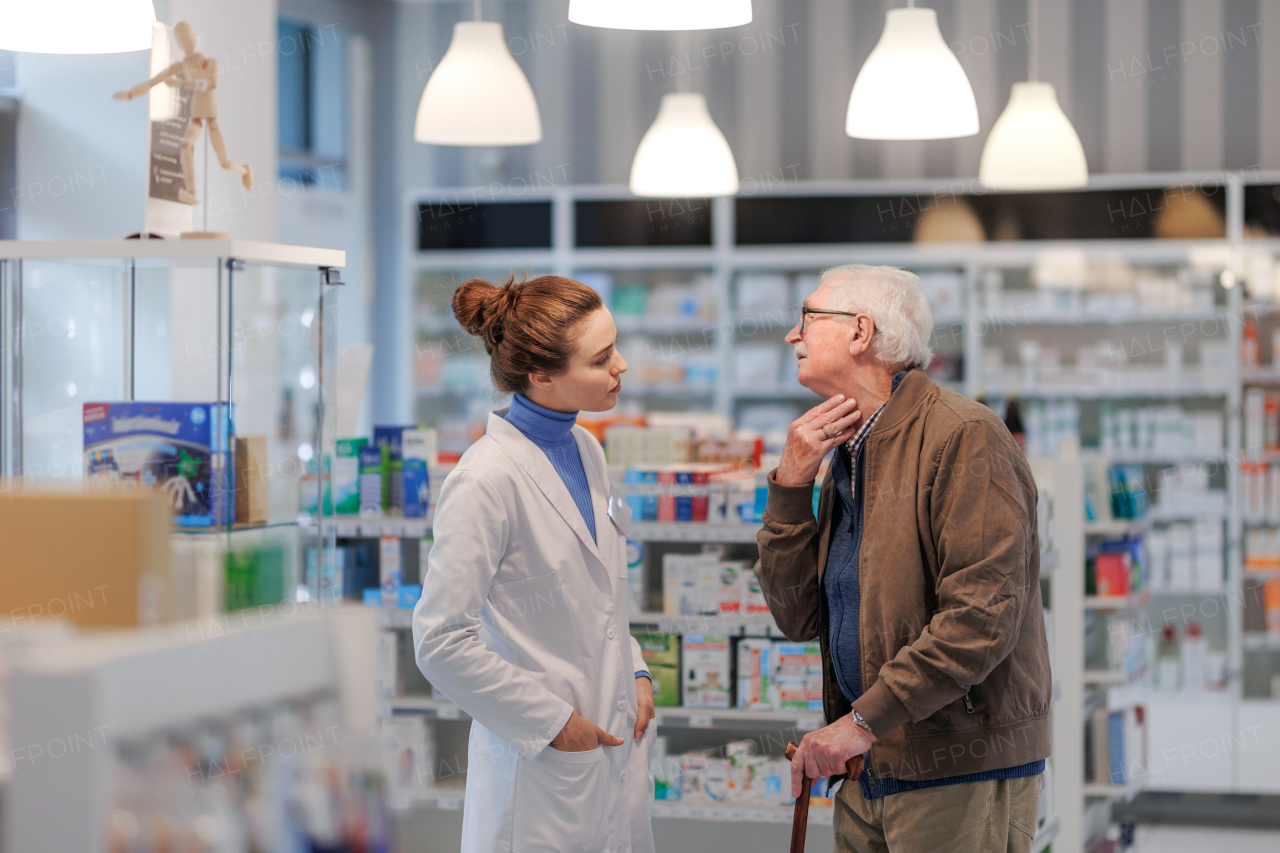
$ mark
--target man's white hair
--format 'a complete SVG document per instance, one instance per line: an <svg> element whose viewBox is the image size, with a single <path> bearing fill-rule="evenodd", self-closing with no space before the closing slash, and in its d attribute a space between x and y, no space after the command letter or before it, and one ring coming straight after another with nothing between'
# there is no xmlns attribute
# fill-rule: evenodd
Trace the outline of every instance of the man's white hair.
<svg viewBox="0 0 1280 853"><path fill-rule="evenodd" d="M931 361L932 353L929 343L933 328L932 312L920 285L920 278L912 272L890 266L875 266L855 263L838 266L822 271L820 283L831 286L837 294L837 304L833 308L864 312L870 316L875 326L872 345L877 360L894 372L913 366L926 367Z"/></svg>

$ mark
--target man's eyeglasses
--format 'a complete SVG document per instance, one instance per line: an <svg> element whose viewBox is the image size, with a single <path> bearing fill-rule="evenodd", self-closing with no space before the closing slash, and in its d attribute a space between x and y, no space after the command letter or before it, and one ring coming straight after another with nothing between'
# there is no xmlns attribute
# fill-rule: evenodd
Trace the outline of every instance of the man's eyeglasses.
<svg viewBox="0 0 1280 853"><path fill-rule="evenodd" d="M800 306L801 320L799 332L802 336L806 326L808 316L812 314L824 314L848 316L858 316L865 312L853 312L832 310L820 309L814 309L807 306Z"/></svg>

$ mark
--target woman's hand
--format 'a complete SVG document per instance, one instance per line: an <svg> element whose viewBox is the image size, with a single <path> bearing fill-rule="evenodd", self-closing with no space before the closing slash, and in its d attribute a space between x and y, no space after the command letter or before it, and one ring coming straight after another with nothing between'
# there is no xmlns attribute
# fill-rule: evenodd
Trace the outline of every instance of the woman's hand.
<svg viewBox="0 0 1280 853"><path fill-rule="evenodd" d="M642 676L635 678L638 698L637 719L634 735L637 742L642 740L647 730L648 725L654 716L654 704L652 692L652 684L650 678Z"/></svg>
<svg viewBox="0 0 1280 853"><path fill-rule="evenodd" d="M796 486L811 484L815 481L823 457L836 446L850 438L847 431L862 418L856 402L838 394L807 412L790 425L787 440L775 477L779 485Z"/></svg>
<svg viewBox="0 0 1280 853"><path fill-rule="evenodd" d="M594 749L599 745L618 746L623 744L625 740L615 737L582 717L575 711L557 736L550 742L551 746L559 750L569 752L584 752Z"/></svg>

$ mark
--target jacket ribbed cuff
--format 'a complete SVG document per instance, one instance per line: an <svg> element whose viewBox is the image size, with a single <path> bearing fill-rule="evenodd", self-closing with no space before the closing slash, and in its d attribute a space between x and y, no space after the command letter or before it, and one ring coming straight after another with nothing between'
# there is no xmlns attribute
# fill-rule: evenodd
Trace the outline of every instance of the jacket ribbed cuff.
<svg viewBox="0 0 1280 853"><path fill-rule="evenodd" d="M770 518L784 524L800 524L813 520L813 483L796 486L784 485L776 482L776 467L767 474L768 493L766 511Z"/></svg>
<svg viewBox="0 0 1280 853"><path fill-rule="evenodd" d="M872 731L879 741L911 719L908 709L889 688L884 680L880 679L873 683L867 691L852 704L870 726Z"/></svg>

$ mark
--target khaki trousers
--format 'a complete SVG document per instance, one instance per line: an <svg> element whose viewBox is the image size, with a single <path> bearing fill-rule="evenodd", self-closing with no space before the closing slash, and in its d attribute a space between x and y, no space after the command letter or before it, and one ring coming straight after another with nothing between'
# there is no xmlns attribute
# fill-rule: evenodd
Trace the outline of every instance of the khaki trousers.
<svg viewBox="0 0 1280 853"><path fill-rule="evenodd" d="M1031 777L966 783L909 791L869 800L864 798L857 780L847 780L836 795L833 820L836 853L1027 853L1035 833L1043 773Z"/></svg>

